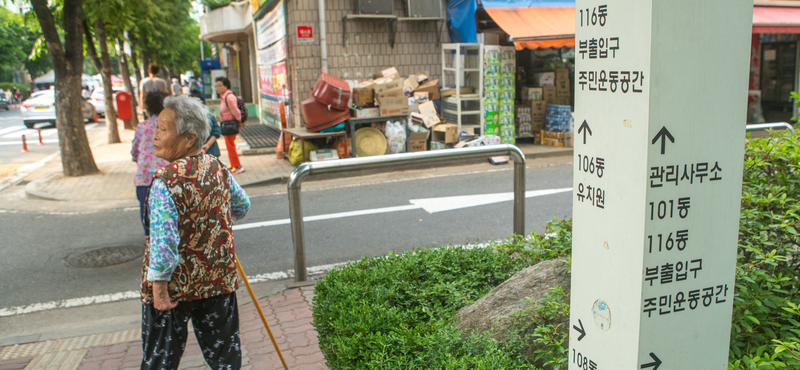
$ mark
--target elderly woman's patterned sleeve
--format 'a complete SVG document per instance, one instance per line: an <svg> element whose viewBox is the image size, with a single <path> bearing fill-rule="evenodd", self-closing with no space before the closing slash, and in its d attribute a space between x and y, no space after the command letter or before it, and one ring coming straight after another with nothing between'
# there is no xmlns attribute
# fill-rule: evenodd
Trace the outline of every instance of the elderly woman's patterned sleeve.
<svg viewBox="0 0 800 370"><path fill-rule="evenodd" d="M169 281L179 262L178 246L180 242L178 227L178 211L165 184L156 177L151 184L148 206L150 211L150 258L147 275L147 281Z"/></svg>
<svg viewBox="0 0 800 370"><path fill-rule="evenodd" d="M246 215L250 208L251 204L249 198L244 189L239 186L235 179L233 175L229 175L230 182L231 196L231 210L232 216L234 220L238 220L242 218Z"/></svg>

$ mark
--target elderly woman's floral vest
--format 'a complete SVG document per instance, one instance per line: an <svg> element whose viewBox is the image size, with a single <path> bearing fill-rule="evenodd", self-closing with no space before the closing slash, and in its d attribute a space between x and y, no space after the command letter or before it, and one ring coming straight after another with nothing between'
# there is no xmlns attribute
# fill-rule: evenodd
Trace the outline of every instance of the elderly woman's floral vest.
<svg viewBox="0 0 800 370"><path fill-rule="evenodd" d="M235 262L232 229L233 224L230 208L230 174L214 156L202 155L180 159L160 169L155 176L164 182L178 211L180 243L178 248L180 261L168 285L169 297L174 301L184 301L200 299L233 292L238 288L238 277ZM148 242L145 250L141 288L142 302L152 304L152 284L146 278L150 255Z"/></svg>

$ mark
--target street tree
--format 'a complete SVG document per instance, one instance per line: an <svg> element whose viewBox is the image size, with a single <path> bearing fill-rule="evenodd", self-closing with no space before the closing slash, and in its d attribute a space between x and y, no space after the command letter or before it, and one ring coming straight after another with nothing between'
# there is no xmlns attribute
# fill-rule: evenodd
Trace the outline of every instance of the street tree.
<svg viewBox="0 0 800 370"><path fill-rule="evenodd" d="M118 127L116 110L113 105L114 98L111 77L111 64L109 55L104 22L102 18L98 18L94 23L101 53L99 57L95 47L91 30L85 20L84 25L87 53L93 62L95 68L99 70L102 77L104 92L105 117L108 134L108 144L121 143Z"/></svg>
<svg viewBox="0 0 800 370"><path fill-rule="evenodd" d="M66 176L81 176L98 172L97 166L92 155L85 129L82 108L83 103L80 92L82 83L83 58L83 0L62 0L60 10L60 22L63 33L63 44L61 39L53 11L48 5L48 0L29 0L39 22L55 75L55 89L56 118L63 171Z"/></svg>
<svg viewBox="0 0 800 370"><path fill-rule="evenodd" d="M130 95L130 102L132 109L132 113L134 113L134 121L138 122L138 116L136 108L138 106L135 92L131 82L130 70L129 69L127 57L125 53L125 45L123 37L117 37L118 62L125 89Z"/></svg>

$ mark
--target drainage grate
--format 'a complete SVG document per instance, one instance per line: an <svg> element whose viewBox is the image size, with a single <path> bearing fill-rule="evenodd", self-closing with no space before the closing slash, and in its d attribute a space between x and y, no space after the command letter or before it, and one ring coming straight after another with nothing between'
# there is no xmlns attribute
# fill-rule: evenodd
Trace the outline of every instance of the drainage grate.
<svg viewBox="0 0 800 370"><path fill-rule="evenodd" d="M265 124L249 124L240 130L240 134L247 143L250 149L275 148L277 144L281 131Z"/></svg>
<svg viewBox="0 0 800 370"><path fill-rule="evenodd" d="M69 256L65 260L67 267L82 268L96 268L116 265L136 259L143 255L143 246L117 246L115 247L108 247L92 250Z"/></svg>

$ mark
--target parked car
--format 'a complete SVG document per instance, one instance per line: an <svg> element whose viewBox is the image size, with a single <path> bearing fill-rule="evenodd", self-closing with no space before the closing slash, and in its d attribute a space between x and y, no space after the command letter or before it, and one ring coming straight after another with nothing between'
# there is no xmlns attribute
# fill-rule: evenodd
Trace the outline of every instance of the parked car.
<svg viewBox="0 0 800 370"><path fill-rule="evenodd" d="M105 117L105 109L104 92L104 88L96 88L92 93L89 99L89 101L94 107L97 112L98 116ZM117 108L116 103L116 93L124 90L120 89L113 89L113 94L114 100L113 102L115 110Z"/></svg>
<svg viewBox="0 0 800 370"><path fill-rule="evenodd" d="M46 122L51 122L55 127L56 121L56 114L54 90L46 90L35 93L22 103L20 109L23 119L24 125L29 128L33 128L35 123ZM87 101L82 100L82 110L84 122L95 122L95 107Z"/></svg>
<svg viewBox="0 0 800 370"><path fill-rule="evenodd" d="M0 96L0 109L5 109L7 112L9 109L9 100L3 95L4 96Z"/></svg>

